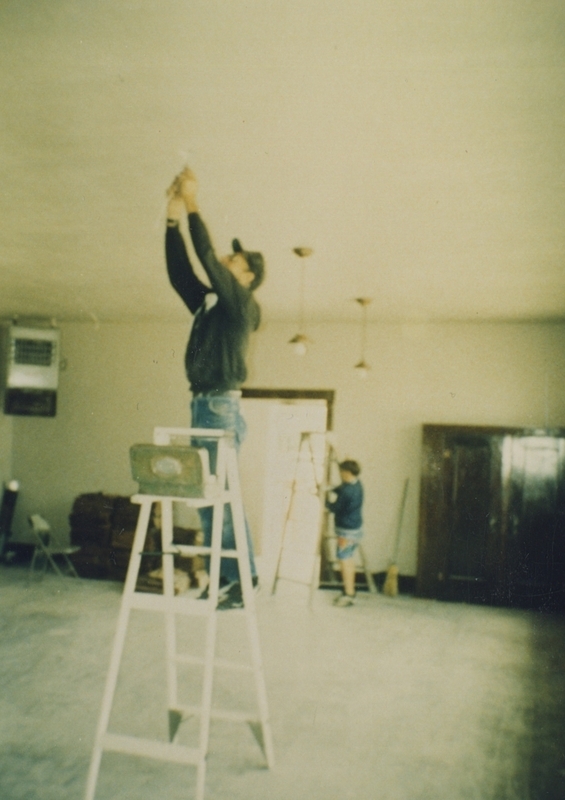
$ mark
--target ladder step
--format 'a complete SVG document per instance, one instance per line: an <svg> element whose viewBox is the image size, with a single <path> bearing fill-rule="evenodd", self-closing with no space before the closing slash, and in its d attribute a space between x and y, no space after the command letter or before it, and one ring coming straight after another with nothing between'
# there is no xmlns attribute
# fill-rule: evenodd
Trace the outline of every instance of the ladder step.
<svg viewBox="0 0 565 800"><path fill-rule="evenodd" d="M198 765L204 761L203 755L199 749L186 747L159 741L117 734L106 733L102 739L102 750L117 752L184 764Z"/></svg>
<svg viewBox="0 0 565 800"><path fill-rule="evenodd" d="M214 491L211 492L209 497L193 498L185 498L181 496L173 497L176 502L184 502L190 507L198 508L212 506L217 503L223 504L230 503L234 500L238 499L233 491L227 490L223 492L218 492L214 486ZM137 493L130 498L133 503L144 504L150 504L163 501L165 495L154 495Z"/></svg>
<svg viewBox="0 0 565 800"><path fill-rule="evenodd" d="M212 548L207 546L185 545L173 543L172 546L175 549L168 551L141 551L140 555L147 556L161 556L166 555L171 556L184 555L182 556L205 555L210 555L212 551ZM221 557L232 558L237 558L238 556L237 551L233 549L221 549L220 552Z"/></svg>
<svg viewBox="0 0 565 800"><path fill-rule="evenodd" d="M243 671L253 671L253 666L246 664L242 664L224 659L215 659L213 663L213 667ZM177 654L174 659L179 663L194 665L203 665L206 663L204 658L185 654Z"/></svg>
<svg viewBox="0 0 565 800"><path fill-rule="evenodd" d="M167 611L186 615L207 616L215 610L210 601L178 596L171 597L158 594L134 592L128 600L129 607L133 609L152 611Z"/></svg>
<svg viewBox="0 0 565 800"><path fill-rule="evenodd" d="M203 600L180 596L171 597L160 594L156 594L141 592L133 592L128 601L128 606L132 609L163 612L170 612L187 616L207 616L216 611L210 600ZM240 608L227 609L222 612L240 615L246 612L245 606Z"/></svg>
<svg viewBox="0 0 565 800"><path fill-rule="evenodd" d="M257 719L256 713L230 710L212 709L209 716L214 719L237 722L244 722L261 725L261 721ZM203 713L201 707L197 706L187 706L179 705L175 710L189 716L199 716Z"/></svg>
<svg viewBox="0 0 565 800"><path fill-rule="evenodd" d="M212 548L208 546L188 545L177 544L173 542L174 554L179 554L184 556L203 555L211 555Z"/></svg>

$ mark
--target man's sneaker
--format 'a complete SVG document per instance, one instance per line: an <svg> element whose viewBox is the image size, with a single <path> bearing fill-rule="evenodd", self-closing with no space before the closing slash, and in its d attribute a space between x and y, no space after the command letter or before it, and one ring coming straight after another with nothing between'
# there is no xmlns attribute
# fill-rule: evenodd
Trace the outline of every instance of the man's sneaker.
<svg viewBox="0 0 565 800"><path fill-rule="evenodd" d="M244 606L241 586L239 582L231 582L220 586L218 593L218 609L240 608ZM253 590L257 595L260 590L259 580L258 576L252 576L252 582ZM209 600L209 586L198 596L198 599Z"/></svg>
<svg viewBox="0 0 565 800"><path fill-rule="evenodd" d="M240 583L232 583L229 587L227 593L220 597L218 601L217 610L239 609L244 607L244 604L241 587Z"/></svg>
<svg viewBox="0 0 565 800"><path fill-rule="evenodd" d="M346 607L354 605L355 599L355 594L353 596L343 593L334 599L333 604L338 607Z"/></svg>
<svg viewBox="0 0 565 800"><path fill-rule="evenodd" d="M225 578L220 577L220 585L218 591L218 595L219 599L223 598L229 591L230 587L234 585L234 582L228 582ZM209 600L209 583L204 590L198 595L197 599L205 600Z"/></svg>

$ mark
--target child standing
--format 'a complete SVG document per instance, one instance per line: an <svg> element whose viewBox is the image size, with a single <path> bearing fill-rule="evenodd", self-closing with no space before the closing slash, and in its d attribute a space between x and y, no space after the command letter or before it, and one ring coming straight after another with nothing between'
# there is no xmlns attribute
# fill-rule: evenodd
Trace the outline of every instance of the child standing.
<svg viewBox="0 0 565 800"><path fill-rule="evenodd" d="M353 605L355 597L355 560L354 555L363 535L362 522L363 487L358 477L361 469L357 461L351 460L345 460L339 464L341 484L332 490L336 497L335 501L326 500L326 507L334 514L335 530L337 538L337 557L340 562L343 584L343 593L334 600L335 605L344 607Z"/></svg>

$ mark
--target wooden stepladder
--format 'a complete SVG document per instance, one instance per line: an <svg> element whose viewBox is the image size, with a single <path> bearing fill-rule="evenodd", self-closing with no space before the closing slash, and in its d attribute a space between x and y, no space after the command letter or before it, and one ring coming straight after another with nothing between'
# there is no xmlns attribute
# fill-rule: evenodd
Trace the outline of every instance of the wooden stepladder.
<svg viewBox="0 0 565 800"><path fill-rule="evenodd" d="M154 435L155 445L141 445L132 447L132 472L135 455L140 492L131 499L141 506L118 619L87 782L85 800L93 800L103 753L109 751L196 766L196 800L203 800L211 719L247 722L261 745L269 768L275 763L249 558L236 452L228 436L221 430L157 428ZM111 733L108 729L131 610L162 612L165 620L169 742ZM217 614L221 557L238 559L244 607L220 613L245 615L251 664L244 664L216 658ZM219 667L225 670L254 672L258 714L212 708L214 670ZM163 594L152 594L135 591L153 502L161 505ZM180 545L173 542L173 503L184 503L194 508L213 507L212 538L211 547ZM195 599L174 594L174 555L187 556L204 555L210 558L208 599ZM203 655L177 653L177 615L205 618L205 642ZM181 664L199 667L202 673L201 701L199 706L183 705L178 696L177 668ZM209 475L207 450L184 446L172 446L175 437L213 440L217 445L217 467L214 475ZM199 717L199 741L195 748L178 743L179 728L184 719ZM222 527L224 511L228 503L231 508L236 544L236 550L222 549Z"/></svg>
<svg viewBox="0 0 565 800"><path fill-rule="evenodd" d="M279 579L308 586L310 604L319 585L321 558L321 548L324 532L325 515L324 508L325 488L324 473L327 462L327 441L324 436L324 450L321 456L317 453L313 437L319 437L324 435L316 431L301 431L298 445L294 472L290 486L289 498L284 519L275 570L270 592L275 593ZM316 508L316 517L311 519L311 529L304 530L300 524L302 515L313 509ZM311 508L302 507L299 501L300 495Z"/></svg>

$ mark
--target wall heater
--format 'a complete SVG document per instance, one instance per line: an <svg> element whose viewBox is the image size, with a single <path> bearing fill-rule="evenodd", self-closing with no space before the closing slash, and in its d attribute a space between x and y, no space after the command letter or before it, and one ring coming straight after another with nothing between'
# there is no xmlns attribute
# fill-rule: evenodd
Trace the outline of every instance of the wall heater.
<svg viewBox="0 0 565 800"><path fill-rule="evenodd" d="M59 372L59 356L60 330L53 328L35 328L12 325L4 332L5 348L4 413L8 415L42 416L55 417Z"/></svg>

